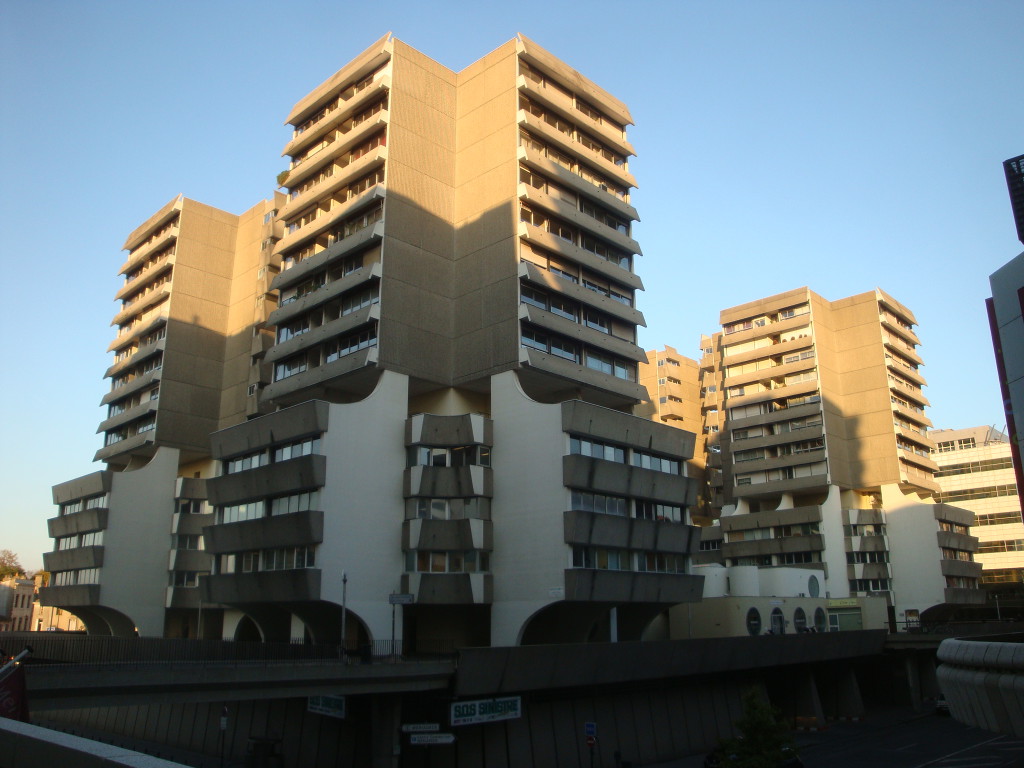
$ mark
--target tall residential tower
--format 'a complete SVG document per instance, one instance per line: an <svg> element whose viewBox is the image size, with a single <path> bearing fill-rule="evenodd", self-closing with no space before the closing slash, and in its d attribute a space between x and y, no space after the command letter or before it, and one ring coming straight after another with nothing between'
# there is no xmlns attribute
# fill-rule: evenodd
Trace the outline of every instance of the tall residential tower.
<svg viewBox="0 0 1024 768"><path fill-rule="evenodd" d="M201 539L211 573L198 579L207 636L339 641L339 605L348 607L347 646L389 636L392 593L406 596L397 631L413 647L650 637L668 606L700 597L700 579L685 573L697 536L688 519L696 490L684 467L693 452L694 434L630 415L645 394L636 373L645 353L636 345L639 246L632 237L629 112L621 102L524 37L517 37L457 74L387 35L299 101L289 115L288 170L278 179L285 187L260 245L260 277L237 270L225 286L265 312L240 327L249 347L229 376L209 388L225 409L237 381L246 387L237 416L203 423L205 458L197 479L178 461L176 499L192 499L215 512ZM113 514L106 520L105 486L159 471L155 459L126 464L127 471L58 486L62 527L79 502L104 530L107 560L92 563L87 604L104 606L113 579ZM170 507L145 514L152 529L180 535L178 515ZM180 625L147 623L147 634L199 632L186 617ZM81 539L61 567L73 574ZM197 378L212 367L191 358Z"/></svg>

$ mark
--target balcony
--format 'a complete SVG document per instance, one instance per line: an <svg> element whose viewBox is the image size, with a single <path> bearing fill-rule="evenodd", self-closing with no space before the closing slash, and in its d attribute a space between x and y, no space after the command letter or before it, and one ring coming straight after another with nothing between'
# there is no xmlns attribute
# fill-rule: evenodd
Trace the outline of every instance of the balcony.
<svg viewBox="0 0 1024 768"><path fill-rule="evenodd" d="M232 523L210 525L205 530L205 544L207 552L215 554L317 544L323 542L324 513L320 511L304 511Z"/></svg>
<svg viewBox="0 0 1024 768"><path fill-rule="evenodd" d="M108 418L102 422L97 429L97 433L102 433L112 430L148 415L155 413L158 409L159 399L148 399L146 401Z"/></svg>
<svg viewBox="0 0 1024 768"><path fill-rule="evenodd" d="M736 485L731 489L731 493L734 498L745 498L774 497L782 494L796 491L803 492L826 492L829 486L829 479L826 473L815 475L741 485Z"/></svg>
<svg viewBox="0 0 1024 768"><path fill-rule="evenodd" d="M401 586L404 592L414 595L416 604L427 605L462 605L489 604L493 602L493 576L489 573L406 573L401 576Z"/></svg>
<svg viewBox="0 0 1024 768"><path fill-rule="evenodd" d="M104 374L104 378L111 378L121 372L155 355L164 351L166 346L166 338L157 339L139 347L132 353L118 361L108 368Z"/></svg>
<svg viewBox="0 0 1024 768"><path fill-rule="evenodd" d="M274 345L266 355L265 360L269 363L284 359L303 350L310 349L327 341L380 318L380 303L376 302L372 304L311 329L280 344ZM328 292L318 298L326 300L342 293L341 289Z"/></svg>
<svg viewBox="0 0 1024 768"><path fill-rule="evenodd" d="M282 254L305 243L310 240L325 233L348 216L356 213L361 209L385 197L385 188L383 184L378 184L344 202L332 201L330 210L319 212L317 217L307 224L284 236L274 247L274 254ZM386 147L380 147L373 152L356 162L362 165L362 160L386 153ZM370 161L368 161L364 170L369 170ZM292 270L287 270L279 274L285 274Z"/></svg>
<svg viewBox="0 0 1024 768"><path fill-rule="evenodd" d="M574 510L564 512L564 539L567 544L692 555L698 551L701 537L700 529L690 525L668 521L651 520Z"/></svg>
<svg viewBox="0 0 1024 768"><path fill-rule="evenodd" d="M521 376L526 376L526 384L530 384L528 368L541 371L564 381L564 394L567 396L578 391L581 384L586 387L606 393L612 397L605 400L609 403L618 403L624 398L630 401L639 402L647 398L646 389L634 381L618 378L613 375L593 370L581 364L536 349L519 346L519 362L522 371Z"/></svg>
<svg viewBox="0 0 1024 768"><path fill-rule="evenodd" d="M123 275L131 272L145 262L146 258L152 254L158 252L174 243L179 235L180 224L176 222L157 238L140 246L130 254L128 258L122 265L118 273Z"/></svg>
<svg viewBox="0 0 1024 768"><path fill-rule="evenodd" d="M208 482L209 503L217 506L241 503L254 499L284 495L323 487L326 482L326 456L314 454L298 457L245 471L211 478Z"/></svg>
<svg viewBox="0 0 1024 768"><path fill-rule="evenodd" d="M635 290L643 290L643 283L639 276L635 273L590 252L577 245L573 242L557 236L539 227L520 220L517 233L527 242L567 258L617 283Z"/></svg>
<svg viewBox="0 0 1024 768"><path fill-rule="evenodd" d="M815 368L816 364L815 358L808 358L790 363L774 363L766 367L753 371L723 376L723 386L727 388L746 385L757 382L771 382L775 387L788 386L777 381L788 375L807 371Z"/></svg>
<svg viewBox="0 0 1024 768"><path fill-rule="evenodd" d="M84 532L107 529L109 510L104 507L87 509L80 512L55 517L47 520L48 530L48 535L54 539Z"/></svg>
<svg viewBox="0 0 1024 768"><path fill-rule="evenodd" d="M824 544L823 537L819 534L771 538L746 541L726 541L721 545L722 556L726 558L736 558L750 556L766 556L808 552L824 552Z"/></svg>
<svg viewBox="0 0 1024 768"><path fill-rule="evenodd" d="M336 134L333 140L318 151L302 160L289 170L285 183L290 189L300 186L303 181L330 163L341 158L373 135L386 127L389 113L385 111L376 115L345 134ZM344 179L353 180L369 170L378 162L387 158L386 147L382 145L358 158L345 160L335 171L336 176L339 172Z"/></svg>
<svg viewBox="0 0 1024 768"><path fill-rule="evenodd" d="M282 156L293 156L300 153L317 139L329 131L338 127L345 121L362 111L362 109L391 90L391 76L389 71L381 69L367 86L354 93L321 119L293 137L282 150Z"/></svg>
<svg viewBox="0 0 1024 768"><path fill-rule="evenodd" d="M524 74L520 74L517 79L517 87L520 92L525 94L539 104L563 117L611 148L627 156L636 155L635 149L624 137L622 128L597 121L577 109L574 97L562 90L549 87Z"/></svg>
<svg viewBox="0 0 1024 768"><path fill-rule="evenodd" d="M321 570L308 568L285 570L200 576L200 589L203 603L219 603L231 605L307 602L321 600Z"/></svg>
<svg viewBox="0 0 1024 768"><path fill-rule="evenodd" d="M648 603L670 605L686 602L695 602L701 599L703 587L703 577L686 574L660 573L575 568L564 570L566 601L602 602L618 604L627 603Z"/></svg>
<svg viewBox="0 0 1024 768"><path fill-rule="evenodd" d="M380 242L384 232L383 222L379 221L342 239L337 239L327 247L277 275L271 283L271 289L280 291L300 283L333 262L338 261ZM381 266L379 261L369 265L372 275L357 270L342 278L341 282L346 286L345 290L373 277L379 278L381 274ZM269 316L269 324L280 325L282 321L278 313L288 305L282 305ZM363 271L368 268L364 264Z"/></svg>
<svg viewBox="0 0 1024 768"><path fill-rule="evenodd" d="M70 585L41 587L38 592L41 605L59 607L65 609L73 609L77 607L96 606L100 604L100 584L84 584L80 585Z"/></svg>
<svg viewBox="0 0 1024 768"><path fill-rule="evenodd" d="M361 396L366 396L376 383L377 375L378 346L374 345L348 354L336 360L271 383L265 388L261 397L262 402L276 401L284 405L294 405L306 399L330 396L329 390L356 392ZM373 373L368 377L358 376L362 372Z"/></svg>
<svg viewBox="0 0 1024 768"><path fill-rule="evenodd" d="M318 202L328 199L351 184L354 177L358 178L358 174L350 173L349 166L343 169L336 169L333 175L321 181L298 195L292 197L290 201L284 206L278 214L282 221L293 216L302 210ZM363 169L368 172L374 170L373 163ZM379 165L383 165L382 157ZM352 199L356 195L351 195Z"/></svg>
<svg viewBox="0 0 1024 768"><path fill-rule="evenodd" d="M415 496L441 498L481 496L493 497L493 472L489 467L475 466L447 467L415 466L404 469L403 477L403 496Z"/></svg>
<svg viewBox="0 0 1024 768"><path fill-rule="evenodd" d="M637 211L630 203L602 187L594 184L576 173L549 159L536 149L520 145L518 152L518 159L532 169L579 194L593 198L615 213L628 220L638 221L640 217Z"/></svg>
<svg viewBox="0 0 1024 768"><path fill-rule="evenodd" d="M166 325L168 318L168 313L165 311L149 318L136 323L124 331L120 331L116 337L107 348L107 352L112 352L124 347L137 339L140 339L150 334L162 325Z"/></svg>
<svg viewBox="0 0 1024 768"><path fill-rule="evenodd" d="M44 569L50 572L78 570L88 568L102 568L104 557L104 546L87 546L53 552L43 553Z"/></svg>
<svg viewBox="0 0 1024 768"><path fill-rule="evenodd" d="M581 144L572 136L563 133L540 118L523 110L518 111L518 124L527 128L546 143L553 145L575 158L584 159L587 164L596 168L613 180L627 187L637 187L636 181L626 166L619 166Z"/></svg>
<svg viewBox="0 0 1024 768"><path fill-rule="evenodd" d="M518 314L519 319L553 332L570 339L604 350L621 358L640 363L646 362L646 352L634 343L609 333L604 333L577 322L532 305L520 303Z"/></svg>
<svg viewBox="0 0 1024 768"><path fill-rule="evenodd" d="M137 376L119 387L113 389L104 396L101 400L101 405L107 405L148 387L156 382L161 378L162 368L159 368Z"/></svg>
<svg viewBox="0 0 1024 768"><path fill-rule="evenodd" d="M118 312L111 321L111 325L116 326L123 325L126 321L134 316L143 314L146 311L167 299L170 295L170 284L166 283L159 287L150 291L128 306L125 307Z"/></svg>
<svg viewBox="0 0 1024 768"><path fill-rule="evenodd" d="M600 493L634 497L688 506L696 504L697 484L693 479L625 464L603 460L581 455L563 456L563 484L568 487L583 488Z"/></svg>
<svg viewBox="0 0 1024 768"><path fill-rule="evenodd" d="M154 442L156 430L152 429L127 438L99 449L94 455L94 461L110 461L115 457L131 453L142 452L148 453ZM142 451L145 446L146 450Z"/></svg>
<svg viewBox="0 0 1024 768"><path fill-rule="evenodd" d="M554 197L525 183L519 183L517 196L522 201L528 201L533 208L543 210L571 224L580 230L607 242L626 253L642 255L639 244L628 235L583 212L578 206Z"/></svg>
<svg viewBox="0 0 1024 768"><path fill-rule="evenodd" d="M889 313L884 311L879 314L880 323L883 327L908 343L916 347L920 346L921 342L912 328L913 327L906 327L904 323Z"/></svg>
<svg viewBox="0 0 1024 768"><path fill-rule="evenodd" d="M174 251L169 251L163 258L149 267L135 279L124 284L116 293L114 299L119 301L144 287L146 283L150 282L171 269L175 262L175 255Z"/></svg>
<svg viewBox="0 0 1024 768"><path fill-rule="evenodd" d="M814 339L809 333L808 335L786 341L775 341L771 344L742 352L733 354L726 353L723 359L723 366L737 365L767 357L780 357L790 353L801 351L810 348L814 345ZM809 362L814 363L814 358L807 358Z"/></svg>
<svg viewBox="0 0 1024 768"><path fill-rule="evenodd" d="M608 296L562 278L530 262L524 261L519 263L518 273L519 277L550 292L555 292L568 297L584 305L595 308L628 324L645 326L646 324L642 313L634 308Z"/></svg>
<svg viewBox="0 0 1024 768"><path fill-rule="evenodd" d="M750 328L737 331L727 334L723 333L722 342L723 346L733 345L749 341L766 336L774 336L788 331L807 327L808 338L813 342L813 337L810 329L811 319L810 313L804 313L758 326L754 325Z"/></svg>

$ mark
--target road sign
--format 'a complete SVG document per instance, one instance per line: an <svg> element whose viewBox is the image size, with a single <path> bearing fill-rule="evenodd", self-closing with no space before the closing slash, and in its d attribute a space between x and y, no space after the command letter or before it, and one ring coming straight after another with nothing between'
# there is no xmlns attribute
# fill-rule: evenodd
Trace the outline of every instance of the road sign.
<svg viewBox="0 0 1024 768"><path fill-rule="evenodd" d="M398 605L413 604L415 601L415 595L406 593L393 593L389 595L389 603L393 605Z"/></svg>
<svg viewBox="0 0 1024 768"><path fill-rule="evenodd" d="M442 744L452 744L455 740L455 735L450 733L427 733L423 734L411 734L409 743L421 745Z"/></svg>
<svg viewBox="0 0 1024 768"><path fill-rule="evenodd" d="M425 733L438 732L440 728L439 723L413 723L409 724L402 724L401 729L403 733Z"/></svg>
<svg viewBox="0 0 1024 768"><path fill-rule="evenodd" d="M346 701L345 696L327 695L320 696L310 696L307 700L307 711L317 714L343 719L346 717Z"/></svg>
<svg viewBox="0 0 1024 768"><path fill-rule="evenodd" d="M587 721L589 722L585 722L585 736L597 736L597 726L596 722Z"/></svg>
<svg viewBox="0 0 1024 768"><path fill-rule="evenodd" d="M586 738L586 744L590 747L595 746L597 740L595 735L588 735Z"/></svg>

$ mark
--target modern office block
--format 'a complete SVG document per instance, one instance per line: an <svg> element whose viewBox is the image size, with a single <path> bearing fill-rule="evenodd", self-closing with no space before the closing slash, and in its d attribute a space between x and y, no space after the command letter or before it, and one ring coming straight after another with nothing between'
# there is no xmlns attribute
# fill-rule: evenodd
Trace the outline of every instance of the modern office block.
<svg viewBox="0 0 1024 768"><path fill-rule="evenodd" d="M938 497L941 501L975 512L975 522L970 531L979 541L976 560L982 564L981 584L992 598L998 593L1006 605L1010 600L1018 604L1024 596L1024 524L1008 436L992 427L975 427L964 429L933 430L930 435L936 444L932 455L938 465L935 475L941 490Z"/></svg>
<svg viewBox="0 0 1024 768"><path fill-rule="evenodd" d="M223 233L203 231L226 244L202 280L174 262L173 283L157 285L170 308L197 306L180 331L185 347L173 346L169 323L158 367L136 373L160 379L159 400L135 420L105 424L109 469L54 487L62 514L50 523L58 547L47 555L60 576L49 599L80 610L92 631L276 639L340 640L350 648L396 636L412 648L643 638L665 629L668 606L700 597L700 579L685 572L699 539L689 521L697 489L684 464L693 456L694 434L631 415L645 395L636 371L646 355L636 344L639 246L631 236L629 113L624 104L522 36L456 74L387 35L299 101L289 115L288 168L278 179L285 189L243 240L222 213ZM129 238L128 248L162 249L171 235L184 244L189 206L176 201ZM114 581L137 569L135 609ZM216 309L216 323L202 320L200 298ZM155 411L153 429L133 427ZM148 257L131 251L130 267Z"/></svg>
<svg viewBox="0 0 1024 768"><path fill-rule="evenodd" d="M1018 239L1024 244L1024 155L1006 160L1003 165L1011 204L1012 214L1015 222Z"/></svg>

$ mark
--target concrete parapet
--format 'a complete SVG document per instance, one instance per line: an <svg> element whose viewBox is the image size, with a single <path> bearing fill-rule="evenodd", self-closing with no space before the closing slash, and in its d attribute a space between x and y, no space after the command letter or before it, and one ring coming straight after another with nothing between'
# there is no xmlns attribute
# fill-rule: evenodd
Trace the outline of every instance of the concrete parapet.
<svg viewBox="0 0 1024 768"><path fill-rule="evenodd" d="M988 730L1024 737L1024 634L971 639L947 639L939 646L938 659L941 663L938 672L938 678L941 689L947 700L952 716L961 722Z"/></svg>

